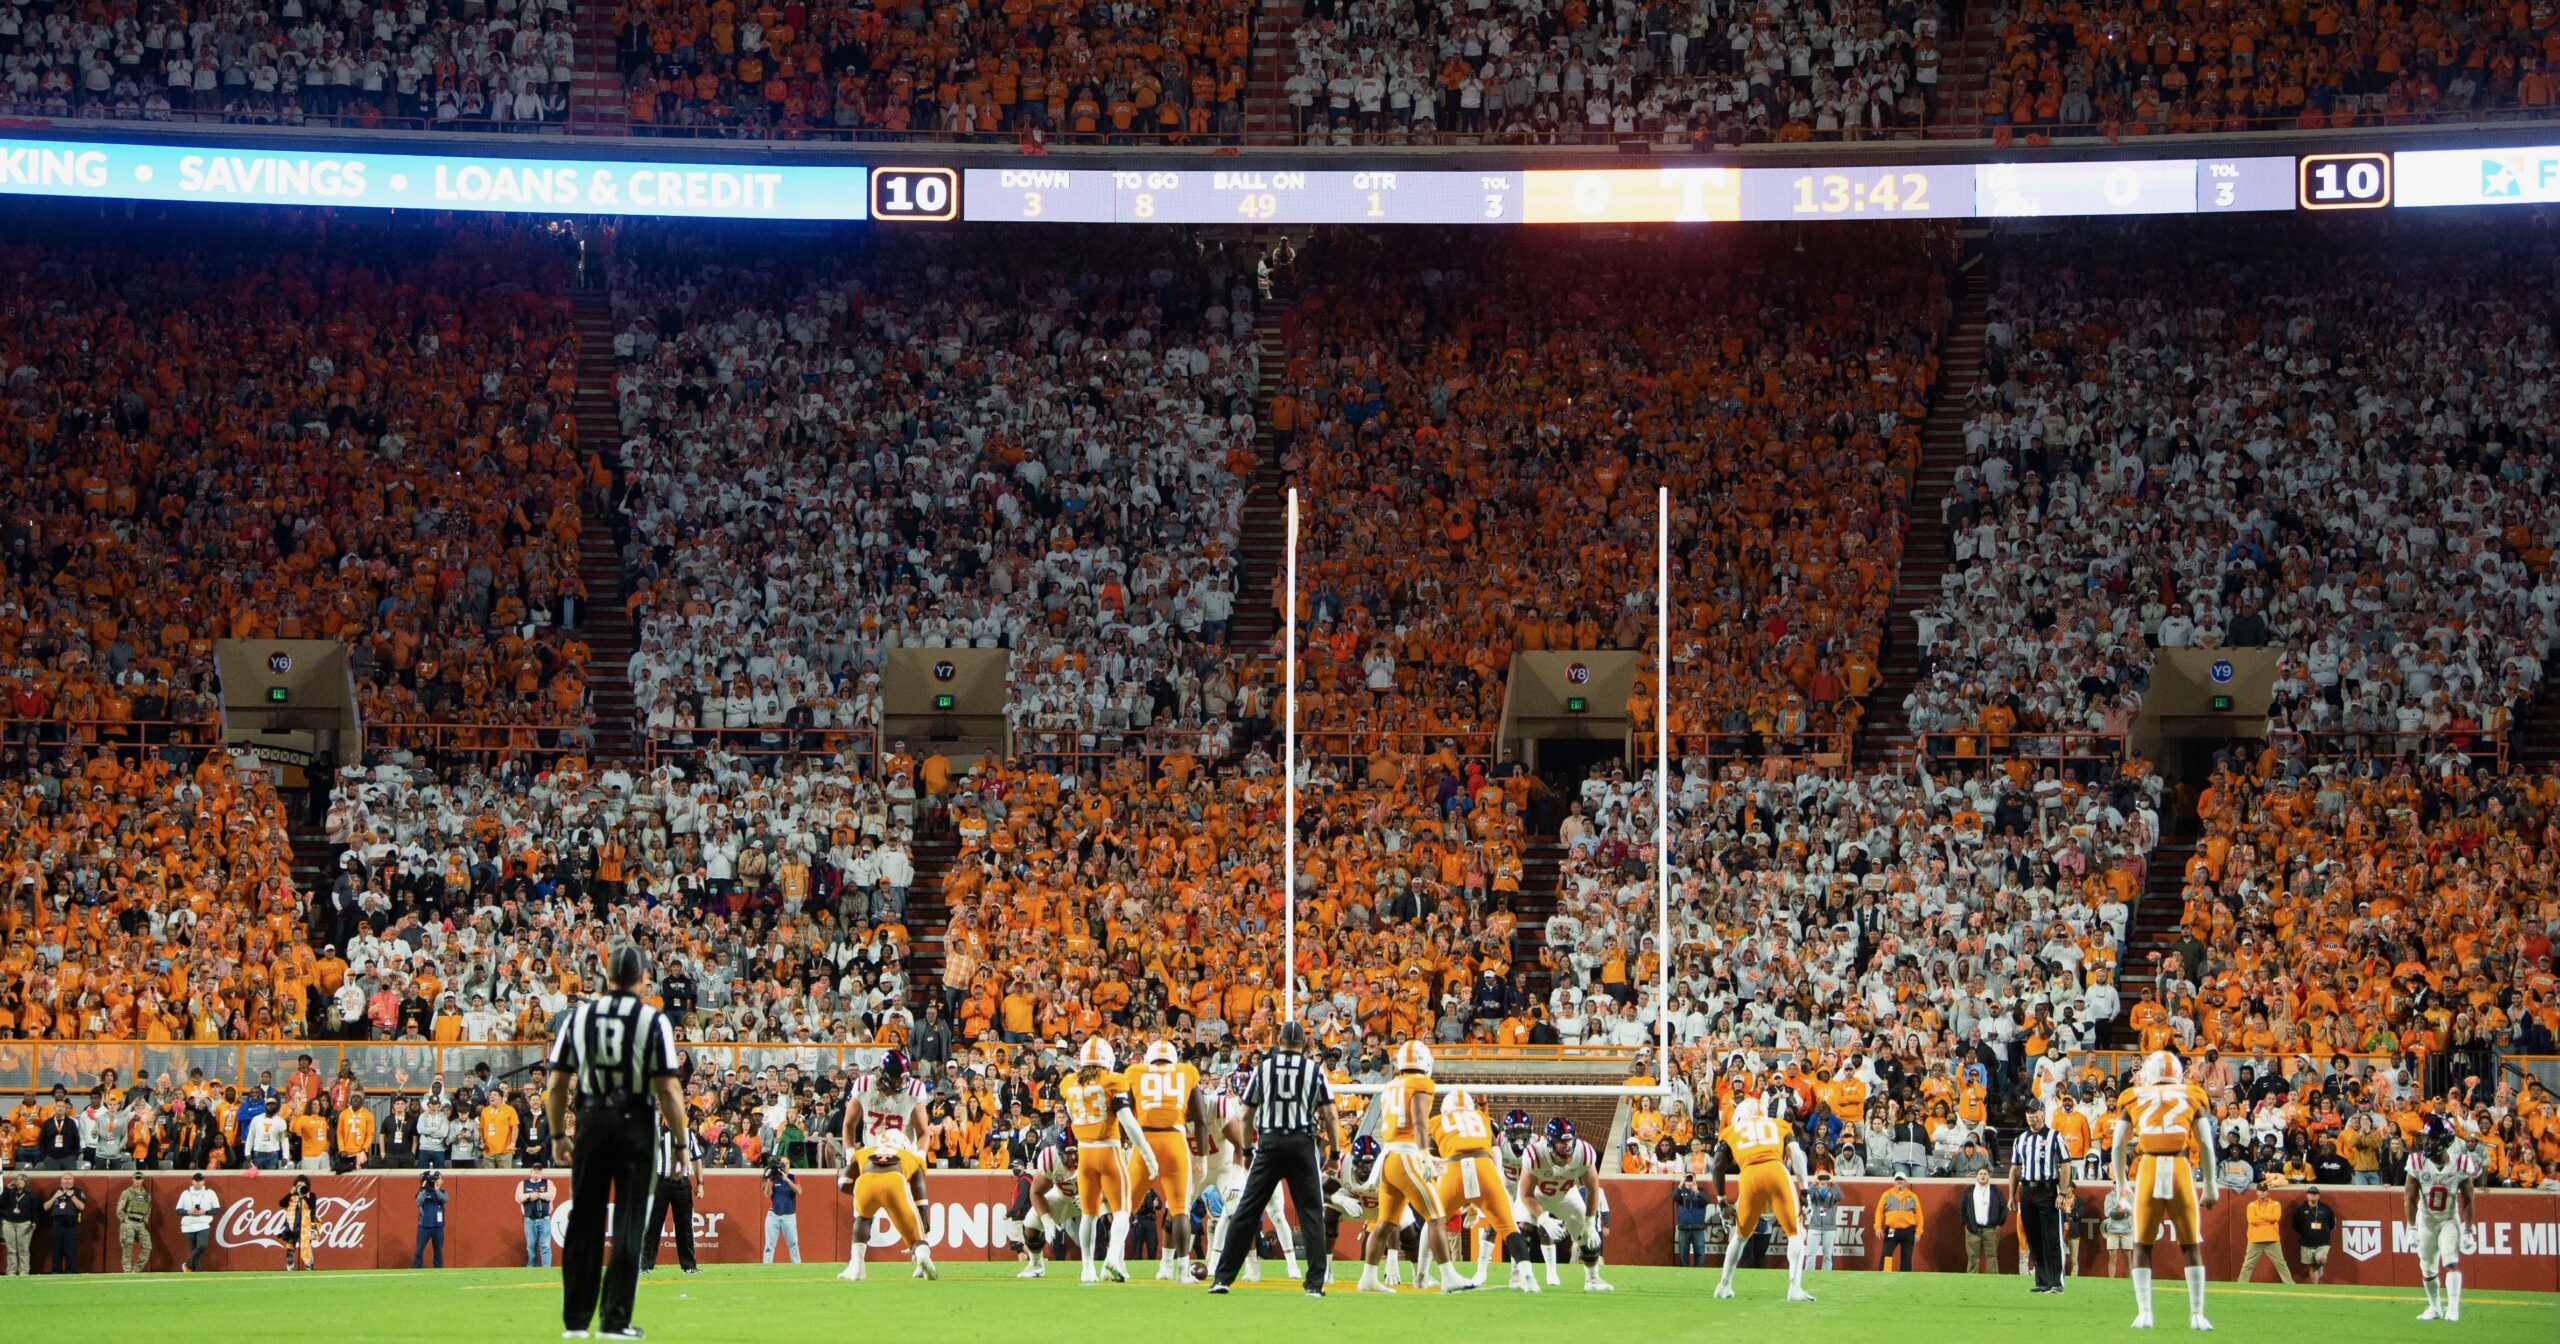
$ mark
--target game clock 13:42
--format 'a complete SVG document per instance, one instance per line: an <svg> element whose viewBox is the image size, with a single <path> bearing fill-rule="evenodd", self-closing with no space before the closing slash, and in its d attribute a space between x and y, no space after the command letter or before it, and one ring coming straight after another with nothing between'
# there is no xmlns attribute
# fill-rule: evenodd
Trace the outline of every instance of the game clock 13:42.
<svg viewBox="0 0 2560 1344"><path fill-rule="evenodd" d="M1935 170L1911 168L1853 168L1759 171L1746 174L1746 184L1756 177L1780 188L1775 201L1750 199L1763 193L1745 190L1745 219L1896 217L1921 217L1967 214L1970 203L1962 189L1964 185Z"/></svg>

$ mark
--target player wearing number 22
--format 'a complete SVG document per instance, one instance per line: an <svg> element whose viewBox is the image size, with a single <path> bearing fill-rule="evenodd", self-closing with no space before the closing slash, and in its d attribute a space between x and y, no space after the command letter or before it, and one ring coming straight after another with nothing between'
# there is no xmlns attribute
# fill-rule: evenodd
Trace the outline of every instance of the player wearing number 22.
<svg viewBox="0 0 2560 1344"><path fill-rule="evenodd" d="M912 1252L915 1278L938 1279L939 1275L930 1254L919 1209L924 1196L924 1159L894 1136L882 1134L856 1152L839 1178L839 1186L853 1195L852 1246L848 1268L838 1277L855 1282L865 1281L867 1248L877 1219L885 1215Z"/></svg>
<svg viewBox="0 0 2560 1344"><path fill-rule="evenodd" d="M2173 1231L2180 1247L2188 1294L2190 1328L2202 1331L2214 1329L2204 1312L2206 1275L2200 1244L2201 1211L2218 1201L2211 1105L2202 1089L2185 1081L2179 1058L2166 1050L2148 1055L2133 1085L2120 1094L2113 1143L2116 1171L2132 1175L2135 1253L2131 1280L2138 1310L2131 1328L2153 1328L2151 1252L2164 1224Z"/></svg>
<svg viewBox="0 0 2560 1344"><path fill-rule="evenodd" d="M1144 1186L1132 1180L1132 1155L1143 1165L1148 1183L1157 1180L1160 1166L1133 1109L1129 1080L1116 1071L1116 1055L1108 1042L1095 1037L1081 1047L1076 1071L1058 1086L1077 1147L1077 1180L1080 1219L1078 1245L1084 1257L1082 1282L1127 1282L1125 1249L1131 1215ZM1093 1253L1096 1227L1106 1213L1109 1218L1108 1250L1097 1267Z"/></svg>
<svg viewBox="0 0 2560 1344"><path fill-rule="evenodd" d="M1728 1217L1726 1258L1715 1296L1720 1299L1734 1298L1733 1278L1742 1250L1763 1214L1773 1217L1786 1238L1790 1301L1814 1301L1802 1284L1808 1246L1798 1211L1798 1187L1805 1180L1806 1158L1788 1122L1766 1115L1760 1100L1746 1096L1736 1103L1709 1164L1709 1184L1720 1208L1724 1207L1724 1181L1727 1170L1738 1170L1738 1198Z"/></svg>

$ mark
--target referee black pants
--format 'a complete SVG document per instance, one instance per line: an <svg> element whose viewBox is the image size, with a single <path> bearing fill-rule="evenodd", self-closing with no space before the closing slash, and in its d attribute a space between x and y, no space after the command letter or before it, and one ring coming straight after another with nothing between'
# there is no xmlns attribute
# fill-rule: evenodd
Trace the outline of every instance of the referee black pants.
<svg viewBox="0 0 2560 1344"><path fill-rule="evenodd" d="M1294 1209L1296 1227L1305 1231L1305 1286L1312 1291L1325 1284L1330 1244L1313 1235L1325 1226L1318 1147L1313 1136L1264 1135L1253 1150L1247 1182L1238 1201L1225 1212L1224 1239L1215 1262L1214 1281L1221 1285L1233 1284L1247 1255L1254 1251L1262 1216L1277 1189L1285 1180Z"/></svg>
<svg viewBox="0 0 2560 1344"><path fill-rule="evenodd" d="M698 1267L692 1224L693 1216L693 1194L690 1182L662 1177L655 1181L655 1197L649 1223L643 1235L642 1262L644 1268L654 1268L659 1245L667 1229L668 1220L672 1220L679 1267L688 1272Z"/></svg>
<svg viewBox="0 0 2560 1344"><path fill-rule="evenodd" d="M2060 1289L2063 1285L2063 1264L2060 1211L2057 1206L2059 1187L2056 1182L2026 1182L2021 1185L2023 1204L2020 1215L2033 1265L2036 1286L2041 1289Z"/></svg>
<svg viewBox="0 0 2560 1344"><path fill-rule="evenodd" d="M564 1283L564 1320L568 1329L618 1331L629 1326L655 1179L656 1116L649 1110L600 1108L580 1112L574 1143L570 1191L572 1203L561 1263ZM610 1266L605 1259L608 1221L613 1241Z"/></svg>

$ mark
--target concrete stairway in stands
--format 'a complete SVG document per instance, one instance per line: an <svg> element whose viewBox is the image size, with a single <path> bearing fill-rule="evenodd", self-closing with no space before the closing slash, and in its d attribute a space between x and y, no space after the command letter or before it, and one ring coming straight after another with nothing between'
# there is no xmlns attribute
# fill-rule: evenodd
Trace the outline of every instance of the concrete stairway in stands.
<svg viewBox="0 0 2560 1344"><path fill-rule="evenodd" d="M1529 990L1543 997L1553 988L1550 976L1538 960L1537 951L1546 944L1545 924L1555 910L1560 889L1560 870L1565 851L1555 835L1530 835L1523 858L1524 871L1520 890L1513 907L1518 919L1511 948L1514 967L1526 973Z"/></svg>
<svg viewBox="0 0 2560 1344"><path fill-rule="evenodd" d="M1241 649L1270 649L1278 627L1275 591L1285 582L1286 546L1286 484L1270 423L1269 407L1278 391L1288 363L1282 324L1288 306L1285 300L1274 300L1258 312L1255 338L1259 347L1257 466L1245 501L1240 561L1243 571L1231 625L1230 642Z"/></svg>
<svg viewBox="0 0 2560 1344"><path fill-rule="evenodd" d="M945 958L945 939L951 911L943 898L945 880L959 853L957 838L946 835L919 837L913 847L915 880L910 892L906 923L912 940L907 967L911 983L910 1006L921 1016L924 1005L929 1002L940 985Z"/></svg>
<svg viewBox="0 0 2560 1344"><path fill-rule="evenodd" d="M335 874L332 849L323 827L296 822L287 826L292 858L291 873L295 888L315 898L326 891ZM288 807L301 807L301 800L297 795L289 802Z"/></svg>
<svg viewBox="0 0 2560 1344"><path fill-rule="evenodd" d="M2183 908L2182 895L2186 865L2197 848L2192 841L2164 840L2154 851L2148 865L2145 890L2133 908L2118 977L2118 989L2126 1007L2141 1001L2154 982L2150 958L2155 953L2166 954L2178 938ZM2129 1048L2139 1041L2121 1016L2108 1029L2106 1044Z"/></svg>
<svg viewBox="0 0 2560 1344"><path fill-rule="evenodd" d="M612 501L608 495L591 491L583 502L580 571L589 593L589 607L582 633L590 649L589 696L596 713L597 759L638 762L642 755L643 737L629 682L628 664L637 642L626 608L622 557L614 539ZM574 416L581 453L602 455L609 464L616 460L620 431L614 392L613 323L610 299L603 290L581 289L573 292L573 320L580 347Z"/></svg>
<svg viewBox="0 0 2560 1344"><path fill-rule="evenodd" d="M1987 82L1997 65L1999 48L1991 17L1999 6L1992 0L1968 0L1951 36L1942 38L1939 90L1930 112L1930 138L1972 138L1982 134L1983 94Z"/></svg>
<svg viewBox="0 0 2560 1344"><path fill-rule="evenodd" d="M569 130L572 135L622 135L627 130L628 103L618 61L616 33L622 7L612 3L592 3L582 7L576 21L575 74L569 101Z"/></svg>
<svg viewBox="0 0 2560 1344"><path fill-rule="evenodd" d="M1245 140L1248 145L1286 143L1293 137L1285 85L1293 68L1294 46L1292 35L1303 14L1303 0L1263 0L1255 17L1249 49L1249 72L1244 111Z"/></svg>
<svg viewBox="0 0 2560 1344"><path fill-rule="evenodd" d="M1951 560L1949 535L1941 520L1941 508L1964 457L1963 431L1967 401L1979 375L1989 296L1988 264L1984 262L1957 277L1957 310L1941 352L1939 380L1923 430L1922 454L1909 501L1909 516L1893 602L1887 616L1887 648L1860 735L1859 752L1868 763L1887 759L1913 745L1902 701L1919 679L1921 654L1911 613L1932 599Z"/></svg>

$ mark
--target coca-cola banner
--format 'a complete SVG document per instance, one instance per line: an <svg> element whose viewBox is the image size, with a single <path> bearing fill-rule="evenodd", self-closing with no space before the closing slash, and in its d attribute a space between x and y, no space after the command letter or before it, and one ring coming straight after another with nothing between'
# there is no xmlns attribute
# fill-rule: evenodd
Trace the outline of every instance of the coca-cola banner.
<svg viewBox="0 0 2560 1344"><path fill-rule="evenodd" d="M323 1270L407 1267L416 1248L416 1173L316 1177L315 1260ZM2464 1270L2470 1287L2560 1292L2560 1194L2500 1191L2480 1196L2478 1221L2465 1233ZM2332 1188L2324 1192L2340 1218L2327 1278L2338 1283L2415 1286L2418 1272L2397 1189ZM937 1258L958 1261L1013 1258L1010 1211L1018 1183L1003 1173L929 1173L925 1225ZM525 1230L515 1196L522 1172L447 1172L446 1264L478 1268L526 1264ZM231 1172L209 1178L223 1205L204 1260L207 1270L275 1270L284 1267L286 1227L279 1202L291 1183L290 1174ZM761 1259L767 1202L760 1176L744 1171L708 1175L692 1213L697 1254L703 1263L747 1263ZM1669 1264L1675 1220L1670 1179L1630 1177L1604 1181L1612 1213L1606 1251L1614 1264ZM805 1260L840 1261L847 1251L850 1202L827 1173L801 1173L799 1234ZM1963 1265L1959 1182L1919 1181L1924 1227L1913 1262L1918 1270L1955 1271ZM1846 1181L1832 1249L1841 1268L1875 1268L1878 1248L1872 1213L1887 1181ZM128 1178L110 1175L77 1176L91 1203L81 1242L85 1270L114 1269L113 1206ZM2207 1213L2204 1234L2214 1278L2233 1277L2244 1249L2247 1194L2233 1194ZM174 1200L187 1184L183 1175L146 1177L155 1201L153 1270L173 1270L185 1257ZM552 1237L564 1239L571 1201L566 1172L552 1171L560 1197ZM2103 1264L2104 1248L2094 1235L2079 1241L2082 1269L2093 1272ZM2164 1241L2156 1262L2164 1274L2176 1273L2178 1252ZM675 1260L673 1230L661 1224L658 1259ZM884 1219L874 1226L875 1249L895 1242ZM2004 1265L2016 1267L2016 1238L2004 1238ZM2083 1186L2083 1200L2094 1208L2105 1187ZM1346 1228L1336 1253L1352 1251L1352 1232ZM2288 1190L2278 1196L2290 1208L2305 1196Z"/></svg>

